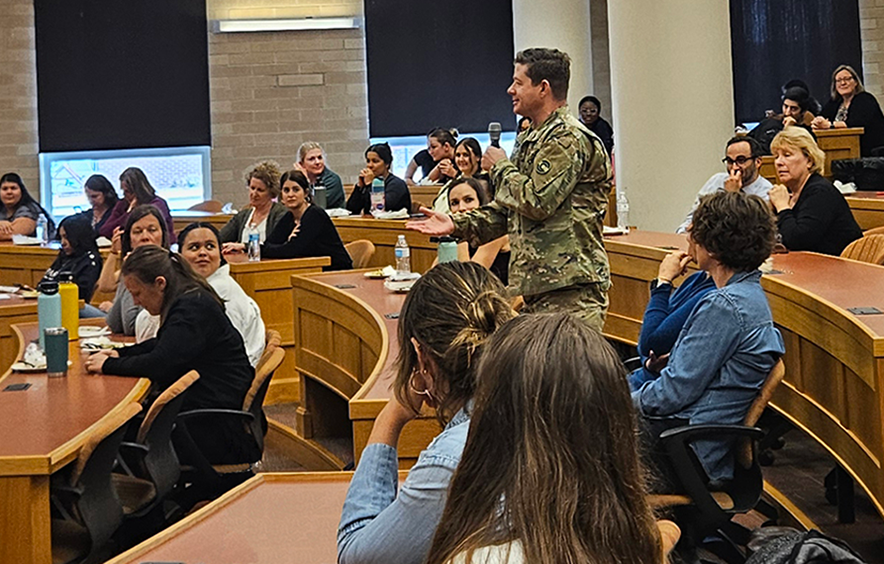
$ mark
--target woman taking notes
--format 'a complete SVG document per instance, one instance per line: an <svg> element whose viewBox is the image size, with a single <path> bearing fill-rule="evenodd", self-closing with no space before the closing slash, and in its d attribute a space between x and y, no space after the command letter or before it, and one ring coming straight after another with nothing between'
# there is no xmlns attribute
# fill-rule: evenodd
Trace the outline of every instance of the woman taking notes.
<svg viewBox="0 0 884 564"><path fill-rule="evenodd" d="M449 262L434 267L417 281L406 298L399 320L399 346L398 371L393 387L394 396L378 415L350 485L338 530L338 563L343 564L378 562L396 562L402 564L424 563L447 496L448 486L465 444L476 381L476 368L486 340L497 328L515 315L504 295L504 287L485 268L472 263ZM402 428L417 416L424 403L433 408L444 429L422 453L403 484L398 488L398 461L396 448Z"/></svg>

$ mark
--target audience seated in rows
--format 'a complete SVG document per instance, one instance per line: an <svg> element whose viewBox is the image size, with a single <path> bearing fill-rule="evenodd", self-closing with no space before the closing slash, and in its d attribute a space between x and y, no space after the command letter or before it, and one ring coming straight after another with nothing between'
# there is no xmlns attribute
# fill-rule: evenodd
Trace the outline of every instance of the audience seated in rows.
<svg viewBox="0 0 884 564"><path fill-rule="evenodd" d="M507 286L508 278L509 262L511 254L508 234L478 247L474 247L466 241L458 242L458 260L475 262L489 269ZM448 193L450 212L456 214L470 211L488 203L489 199L483 185L476 178L466 177L453 181L454 185Z"/></svg>
<svg viewBox="0 0 884 564"><path fill-rule="evenodd" d="M445 164L447 160L440 164L444 172L454 177L444 184L437 195L433 203L433 208L440 213L451 213L448 203L449 193L452 186L462 178L475 178L483 184L490 198L492 194L489 177L487 173L481 170L481 162L482 152L481 147L476 139L469 137L460 140L456 145L454 164Z"/></svg>
<svg viewBox="0 0 884 564"><path fill-rule="evenodd" d="M156 194L155 190L148 180L145 174L140 168L131 167L124 170L120 177L120 185L123 195L123 199L119 200L98 230L100 235L111 240L116 231L126 225L129 215L137 206L146 205L152 205L160 212L170 237L170 244L176 242L173 222L167 202Z"/></svg>
<svg viewBox="0 0 884 564"><path fill-rule="evenodd" d="M332 264L324 270L343 270L352 268L352 261L343 244L335 226L326 212L309 201L309 184L305 175L296 169L284 173L281 179L282 188L281 192L282 200L287 212L278 222L261 247L261 257L266 258L276 258L285 259L329 256ZM225 252L243 252L247 249L243 243L231 243L225 246Z"/></svg>
<svg viewBox="0 0 884 564"><path fill-rule="evenodd" d="M260 242L264 242L280 220L287 213L286 207L274 200L280 196L280 171L279 166L276 162L268 160L256 164L247 173L245 178L249 192L249 206L240 211L220 230L221 238L226 253L231 243L248 243L250 230L257 227Z"/></svg>
<svg viewBox="0 0 884 564"><path fill-rule="evenodd" d="M784 130L775 137L771 144L780 183L772 188L769 193L770 202L776 213L779 232L783 243L790 251L813 251L838 256L849 243L861 237L862 233L843 195L822 174L826 156L806 130L792 127Z"/></svg>
<svg viewBox="0 0 884 564"><path fill-rule="evenodd" d="M726 145L726 154L722 161L726 166L727 172L717 173L711 177L700 190L684 222L676 229L676 233L686 233L691 223L693 215L703 196L720 192L741 192L762 197L766 201L772 184L759 174L762 153L761 148L757 141L752 137L738 136L730 139Z"/></svg>
<svg viewBox="0 0 884 564"><path fill-rule="evenodd" d="M343 208L345 204L345 194L340 176L328 168L326 164L325 152L319 143L313 142L305 142L298 148L298 160L293 167L306 175L309 182L309 188L312 193L316 187L325 187L326 195L326 209Z"/></svg>
<svg viewBox="0 0 884 564"><path fill-rule="evenodd" d="M775 135L785 127L794 126L799 126L811 131L811 124L815 116L810 110L813 101L807 89L800 86L792 86L784 91L782 98L782 113L767 117L758 124L748 135L756 140L761 147L761 154L770 154L770 144Z"/></svg>
<svg viewBox="0 0 884 564"><path fill-rule="evenodd" d="M645 477L639 455L635 416L619 358L602 336L567 313L547 315L523 315L503 325L487 342L477 370L478 378L469 435L460 461L452 479L447 501L426 562L433 564L461 564L543 562L610 562L651 563L664 561L662 530L671 531L675 526L668 522L658 530L648 499ZM666 548L671 548L672 536L667 536Z"/></svg>
<svg viewBox="0 0 884 564"><path fill-rule="evenodd" d="M100 231L111 216L114 209L119 202L119 198L113 186L107 178L100 174L96 174L89 177L86 181L84 187L84 192L87 199L91 206L91 208L80 213L90 222L97 238L100 234Z"/></svg>
<svg viewBox="0 0 884 564"><path fill-rule="evenodd" d="M427 134L427 149L419 151L408 164L405 174L405 181L409 186L415 184L413 177L419 167L422 172L421 180L424 184L428 181L434 183L443 183L447 180L439 168L439 164L446 159L450 160L454 158L456 140L458 136L457 129L452 129L435 128Z"/></svg>
<svg viewBox="0 0 884 564"><path fill-rule="evenodd" d="M813 120L813 127L817 129L856 127L864 128L864 133L860 136L861 156L872 156L875 149L884 146L884 115L875 97L864 89L859 76L850 65L839 65L832 74L831 97L822 110L822 115Z"/></svg>
<svg viewBox="0 0 884 564"><path fill-rule="evenodd" d="M134 303L162 319L156 338L126 348L96 353L85 360L86 369L95 373L149 378L160 392L191 370L196 370L201 377L188 391L184 401L184 410L204 408L240 409L254 376L240 333L233 326L224 310L224 303L211 286L180 256L154 244L137 247L122 264L122 281L133 298ZM188 431L211 464L235 463L253 454L254 444L240 421L225 421L212 423L200 420L188 424Z"/></svg>
<svg viewBox="0 0 884 564"><path fill-rule="evenodd" d="M115 292L114 300L102 302L98 309L106 314L106 324L115 333L131 336L136 335L136 320L141 308L138 304L134 303L133 298L124 284L120 284L120 265L133 250L146 245L156 245L168 249L170 245L170 234L160 211L152 205L142 205L135 208L128 214L125 230L115 229L111 250L102 267L98 283L98 289L103 292ZM88 316L95 316L94 308L87 306Z"/></svg>
<svg viewBox="0 0 884 564"><path fill-rule="evenodd" d="M252 366L256 367L264 351L265 343L265 328L259 307L252 298L248 296L230 275L230 267L222 257L219 232L211 223L193 223L183 228L179 235L179 253L195 272L206 279L222 300L228 317L243 339L247 355ZM156 336L161 321L158 315L152 315L145 309L138 314L136 321L136 342L143 342Z"/></svg>
<svg viewBox="0 0 884 564"><path fill-rule="evenodd" d="M613 154L614 141L613 138L614 132L610 123L600 116L602 105L598 98L594 96L586 96L580 100L578 107L578 116L580 121L591 131L597 135L602 142L609 156Z"/></svg>
<svg viewBox="0 0 884 564"><path fill-rule="evenodd" d="M61 244L61 248L57 257L42 278L41 283L45 281L63 281L62 274L70 274L72 281L78 285L78 297L87 304L91 299L102 268L102 259L97 246L93 229L88 217L78 214L65 218L59 225L58 232Z"/></svg>
<svg viewBox="0 0 884 564"><path fill-rule="evenodd" d="M404 209L409 213L411 212L411 197L407 184L392 173L393 154L389 144L385 143L371 144L365 151L366 167L361 170L356 184L346 203L346 209L352 213L358 215L370 213L371 209L371 185L373 180L377 178L383 180L384 186L384 211L396 211Z"/></svg>
<svg viewBox="0 0 884 564"><path fill-rule="evenodd" d="M14 235L35 236L38 219L42 216L46 219L49 239L54 238L55 225L52 219L46 211L33 199L20 176L16 173L10 172L0 177L0 240L11 240Z"/></svg>
<svg viewBox="0 0 884 564"><path fill-rule="evenodd" d="M767 203L757 196L725 192L704 197L697 208L689 234L689 255L695 259L699 268L709 274L715 284L715 289L705 294L690 313L669 356L668 362L657 377L644 383L633 394L633 401L641 416L645 441L662 480L659 488L670 492L679 488L668 460L659 445L659 435L669 428L700 424L740 424L768 374L785 350L781 334L774 326L769 305L760 284L761 274L758 268L770 255L776 240L775 222ZM697 455L711 481L726 480L732 476L734 462L729 441L705 441L695 445Z"/></svg>
<svg viewBox="0 0 884 564"><path fill-rule="evenodd" d="M347 493L338 533L338 563L345 564L375 562L424 563L446 500L450 479L457 465L467 438L472 401L476 384L476 369L487 338L500 326L515 315L504 295L504 287L486 268L474 263L448 262L434 267L415 283L405 300L399 319L397 374L393 386L394 396L378 415ZM434 409L444 429L421 454L402 485L398 489L398 462L396 446L403 427L418 415L424 402Z"/></svg>

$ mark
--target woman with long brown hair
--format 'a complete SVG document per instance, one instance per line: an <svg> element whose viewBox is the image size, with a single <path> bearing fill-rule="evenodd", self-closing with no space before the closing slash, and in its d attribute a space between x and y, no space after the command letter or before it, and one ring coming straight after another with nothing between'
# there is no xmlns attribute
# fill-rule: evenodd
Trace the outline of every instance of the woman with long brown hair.
<svg viewBox="0 0 884 564"><path fill-rule="evenodd" d="M623 369L616 354L600 335L567 314L521 316L505 325L486 342L486 352L479 363L475 408L463 457L452 481L449 496L427 560L429 564L503 562L660 563L663 544L646 496L645 473L639 460L636 421Z"/></svg>
<svg viewBox="0 0 884 564"><path fill-rule="evenodd" d="M419 564L424 561L445 502L449 483L466 441L472 399L476 381L476 367L486 339L500 326L515 315L504 295L505 290L499 280L483 267L474 263L449 262L434 267L416 282L406 298L400 317L398 371L393 387L395 395L378 415L347 494L338 533L338 563L345 564L372 562L396 562L400 564ZM424 402L434 409L444 429L421 454L397 494L398 462L396 447L403 427L418 415Z"/></svg>

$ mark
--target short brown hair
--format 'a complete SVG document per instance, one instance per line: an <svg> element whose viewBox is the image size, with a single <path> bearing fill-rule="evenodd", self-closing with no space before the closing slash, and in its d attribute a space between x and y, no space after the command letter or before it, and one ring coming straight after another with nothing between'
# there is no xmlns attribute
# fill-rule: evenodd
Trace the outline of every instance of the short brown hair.
<svg viewBox="0 0 884 564"><path fill-rule="evenodd" d="M767 203L759 197L742 193L718 192L702 198L694 214L690 231L690 236L695 243L701 246L723 265L738 272L750 271L756 269L770 256L776 241L777 228L775 220Z"/></svg>
<svg viewBox="0 0 884 564"><path fill-rule="evenodd" d="M247 183L253 178L260 180L267 186L269 193L275 198L280 196L280 177L281 173L279 164L272 160L268 160L257 163L246 172L245 179Z"/></svg>
<svg viewBox="0 0 884 564"><path fill-rule="evenodd" d="M559 101L567 99L570 79L570 58L567 54L556 49L538 48L530 48L517 53L514 63L526 65L526 74L535 85L545 80L549 83L554 97Z"/></svg>
<svg viewBox="0 0 884 564"><path fill-rule="evenodd" d="M855 95L864 91L864 87L858 74L851 65L842 64L837 67L832 74L831 88L830 92L832 100L842 100L836 89L836 83L835 78L838 73L846 69L851 75L856 83L854 91Z"/></svg>

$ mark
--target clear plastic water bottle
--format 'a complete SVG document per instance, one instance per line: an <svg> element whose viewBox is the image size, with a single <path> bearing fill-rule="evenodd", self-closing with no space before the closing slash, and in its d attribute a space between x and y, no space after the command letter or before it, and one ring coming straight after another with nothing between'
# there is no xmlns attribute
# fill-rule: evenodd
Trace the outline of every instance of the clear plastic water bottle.
<svg viewBox="0 0 884 564"><path fill-rule="evenodd" d="M41 213L38 217L37 221L36 230L36 236L44 245L49 242L48 223L46 217Z"/></svg>
<svg viewBox="0 0 884 564"><path fill-rule="evenodd" d="M395 246L396 272L397 276L407 275L411 273L410 260L410 249L404 235L399 235Z"/></svg>
<svg viewBox="0 0 884 564"><path fill-rule="evenodd" d="M629 212L629 204L625 189L617 189L617 223L618 229L628 233L629 229L629 222L628 218Z"/></svg>
<svg viewBox="0 0 884 564"><path fill-rule="evenodd" d="M260 234L256 225L249 225L248 250L248 259L250 262L261 261L260 238Z"/></svg>
<svg viewBox="0 0 884 564"><path fill-rule="evenodd" d="M375 178L372 182L371 187L371 210L372 214L384 211L384 196L385 198L384 184L383 180L379 178Z"/></svg>

